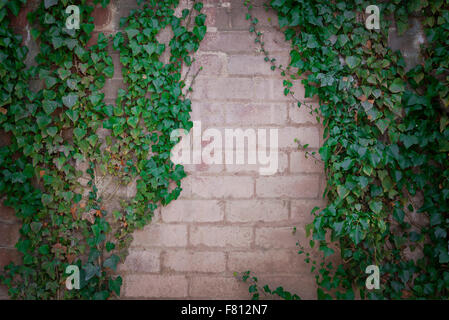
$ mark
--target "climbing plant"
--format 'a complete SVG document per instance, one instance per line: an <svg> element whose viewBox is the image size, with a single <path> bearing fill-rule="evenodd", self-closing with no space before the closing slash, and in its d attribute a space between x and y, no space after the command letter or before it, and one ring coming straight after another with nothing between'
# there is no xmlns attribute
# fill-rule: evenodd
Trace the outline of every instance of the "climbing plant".
<svg viewBox="0 0 449 320"><path fill-rule="evenodd" d="M445 299L449 297L449 245L447 232L449 220L449 147L448 108L449 2L420 0L404 1L396 0L376 3L381 13L379 30L367 30L365 8L373 4L362 0L343 1L285 0L271 0L267 6L277 12L280 28L291 45L290 64L285 67L278 65L265 49L262 32L257 29L258 20L252 14L250 1L245 1L248 11L247 17L251 25L250 29L272 69L279 70L284 77L284 94L293 96L298 102L298 107L309 107L325 127L324 136L325 140L318 153L325 166L327 184L324 195L329 203L324 209L315 208L312 212L313 222L306 226L307 235L311 237L310 246L319 249L324 258L319 262L301 245L300 254L307 254L305 261L312 264L311 271L316 274L318 299L352 299L358 296L371 299ZM400 34L408 28L408 20L411 15L421 17L427 41L422 51L424 62L407 72L405 61L399 52L393 52L388 46L388 31L394 20ZM319 108L313 109L294 95L290 88L299 78L304 86L306 98L319 97ZM380 268L380 289L367 290L365 268L373 264ZM255 299L260 298L254 280L249 289ZM251 279L248 272L243 275L243 280ZM337 253L337 259L328 260ZM291 298L293 294L289 293L283 296ZM267 294L274 293L267 287Z"/></svg>
<svg viewBox="0 0 449 320"><path fill-rule="evenodd" d="M24 1L0 1L0 22L1 96L0 123L3 130L11 134L11 144L0 149L0 193L6 195L4 204L14 208L23 225L20 230L20 239L16 246L23 256L21 264L9 264L0 280L9 287L11 298L34 299L109 299L120 295L122 278L115 274L117 265L126 255L133 231L149 223L156 208L177 198L181 190L180 183L185 174L182 166L170 162L170 151L177 142L170 139L171 131L180 128L188 130L193 126L188 115L192 105L186 95L191 89L181 77L182 66L191 67L193 56L206 32L205 15L200 13L203 4L195 2L193 8L183 10L181 16L174 15L179 1L138 1L140 8L131 11L129 16L121 19L120 23L125 32L118 32L111 40L100 33L96 44L89 46L94 28L93 19L90 14L94 8L87 1L45 0L27 16L33 27L31 34L40 45L40 50L35 59L37 65L29 68L23 63L28 50L21 46L21 37L13 34L7 17L11 14L17 15ZM114 72L113 62L107 51L109 41L119 50L123 76L126 87L118 92L115 106L105 104L101 90ZM105 202L114 196L99 187L106 175L112 175L117 188L135 182L138 191L133 199L121 200L121 206L112 212L107 211ZM81 272L79 290L67 290L65 270L68 265L77 265ZM80 29L66 29L66 7L75 4L80 10ZM157 40L158 33L166 27L172 29L173 35L168 48ZM43 88L35 92L29 89L28 81L33 78L43 81ZM169 63L162 63L161 56L165 50L170 54ZM100 1L104 8L109 1Z"/></svg>

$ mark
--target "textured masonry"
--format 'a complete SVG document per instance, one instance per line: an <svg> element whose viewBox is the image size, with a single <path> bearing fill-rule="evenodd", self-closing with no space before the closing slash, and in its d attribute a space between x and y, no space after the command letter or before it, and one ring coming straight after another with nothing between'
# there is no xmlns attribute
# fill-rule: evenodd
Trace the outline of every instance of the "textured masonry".
<svg viewBox="0 0 449 320"><path fill-rule="evenodd" d="M305 108L297 108L291 98L283 95L282 79L277 72L272 72L254 43L253 37L249 32L242 0L204 0L204 10L208 17L206 21L208 31L197 54L192 73L204 66L196 81L192 98L192 120L201 121L203 131L209 128L216 128L223 132L225 128L277 128L279 132L279 171L273 176L259 176L257 165L213 165L201 164L185 166L189 176L182 181L183 191L179 199L158 211L151 224L135 234L126 262L118 267L124 277L123 298L183 298L198 299L219 298L248 299L247 286L234 278L232 273L250 270L256 272L262 284L268 283L273 287L281 286L298 294L303 298L316 298L314 279L303 259L297 252L296 241L305 242L304 226L311 221L310 211L316 206L323 206L321 198L325 185L323 167L297 149L294 138L316 150L322 142L322 129ZM277 19L273 11L265 11L260 0L255 2L254 14L259 18L267 50L284 66L289 62L289 46L281 32L277 31ZM2 205L0 198L0 268L12 261L18 261L19 257L14 247L20 226L12 209ZM97 7L93 13L96 29L91 43L95 42L99 32L109 35L119 30L119 19L137 6L135 1L112 0L107 9ZM12 22L17 32L23 35L25 44L31 49L26 63L32 64L38 47L31 39L25 15L35 5L36 1L30 2ZM398 39L393 28L390 40L395 49L404 49L408 54L407 63L417 60L416 43L420 41L420 32L407 34ZM109 48L115 67L114 79L108 80L105 88L106 102L113 104L118 88L124 88L118 54ZM296 97L304 97L304 89L298 82L293 88ZM132 185L117 194L123 197L131 196L134 190ZM0 146L9 143L9 136L0 130ZM160 34L161 41L167 41L170 31ZM0 287L0 298L7 298L5 287ZM30 85L38 89L41 81L33 80ZM181 0L181 8L188 6L188 0ZM108 209L118 203L114 201L107 204ZM419 22L414 28L419 31ZM293 226L298 230L293 234Z"/></svg>

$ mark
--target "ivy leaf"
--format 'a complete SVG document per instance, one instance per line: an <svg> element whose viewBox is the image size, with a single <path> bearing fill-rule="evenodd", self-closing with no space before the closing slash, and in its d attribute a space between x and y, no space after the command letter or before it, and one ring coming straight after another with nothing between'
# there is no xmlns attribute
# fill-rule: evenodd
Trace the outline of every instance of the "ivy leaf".
<svg viewBox="0 0 449 320"><path fill-rule="evenodd" d="M136 35L140 33L140 31L136 29L128 28L127 27L126 32L127 34L129 39L131 39L135 37Z"/></svg>
<svg viewBox="0 0 449 320"><path fill-rule="evenodd" d="M65 112L66 114L72 121L74 123L78 120L79 116L79 114L78 110L72 110L70 109Z"/></svg>
<svg viewBox="0 0 449 320"><path fill-rule="evenodd" d="M65 106L69 108L73 107L77 102L78 101L78 97L77 94L73 94L73 93L62 97L62 101ZM77 120L73 120L71 117L72 121L76 121Z"/></svg>
<svg viewBox="0 0 449 320"><path fill-rule="evenodd" d="M369 204L370 209L375 213L378 214L380 214L382 210L383 206L383 205L381 201L371 201Z"/></svg>
<svg viewBox="0 0 449 320"><path fill-rule="evenodd" d="M115 280L109 279L109 288L119 296L120 296L120 291L122 283L122 279L119 275Z"/></svg>
<svg viewBox="0 0 449 320"><path fill-rule="evenodd" d="M127 122L131 127L136 128L138 124L139 120L139 118L135 116L133 116L128 118Z"/></svg>
<svg viewBox="0 0 449 320"><path fill-rule="evenodd" d="M45 9L47 9L57 4L58 2L58 0L45 0L44 3Z"/></svg>
<svg viewBox="0 0 449 320"><path fill-rule="evenodd" d="M405 91L405 85L404 81L399 78L396 78L392 83L389 88L392 93L399 93Z"/></svg>
<svg viewBox="0 0 449 320"><path fill-rule="evenodd" d="M347 56L345 60L349 68L352 69L356 68L361 63L361 59L359 57L353 56Z"/></svg>
<svg viewBox="0 0 449 320"><path fill-rule="evenodd" d="M111 255L111 256L104 261L103 267L113 269L111 270L116 271L117 265L120 260L118 256L114 254Z"/></svg>
<svg viewBox="0 0 449 320"><path fill-rule="evenodd" d="M103 99L104 95L103 93L96 93L98 94L93 94L89 96L89 99L94 106L98 105L101 101Z"/></svg>
<svg viewBox="0 0 449 320"><path fill-rule="evenodd" d="M86 135L86 130L78 127L74 129L73 132L77 139L80 140Z"/></svg>
<svg viewBox="0 0 449 320"><path fill-rule="evenodd" d="M42 106L45 112L45 113L49 115L53 113L56 108L57 108L58 104L57 102L48 100L44 100L42 103Z"/></svg>

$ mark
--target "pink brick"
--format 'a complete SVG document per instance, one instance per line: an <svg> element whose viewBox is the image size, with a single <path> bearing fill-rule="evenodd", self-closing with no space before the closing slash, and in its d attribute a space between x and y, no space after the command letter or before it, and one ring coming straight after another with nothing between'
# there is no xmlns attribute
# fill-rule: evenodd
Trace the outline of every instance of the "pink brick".
<svg viewBox="0 0 449 320"><path fill-rule="evenodd" d="M315 159L309 155L306 159L304 151L298 151L290 153L290 171L293 173L324 173L324 166L322 162ZM319 154L315 155L319 158Z"/></svg>
<svg viewBox="0 0 449 320"><path fill-rule="evenodd" d="M200 50L205 51L217 51L229 53L244 52L254 52L258 48L255 44L252 36L246 29L241 31L223 32L207 32L203 40L200 45Z"/></svg>
<svg viewBox="0 0 449 320"><path fill-rule="evenodd" d="M188 283L186 277L182 275L136 275L126 275L124 279L125 297L155 298L179 298L186 297L188 292Z"/></svg>
<svg viewBox="0 0 449 320"><path fill-rule="evenodd" d="M124 272L147 273L160 272L160 251L135 250L131 250L124 263L120 264L118 268L119 272Z"/></svg>
<svg viewBox="0 0 449 320"><path fill-rule="evenodd" d="M302 145L308 144L308 148L319 148L320 144L320 135L318 127L302 127L298 128L292 127L284 127L279 130L279 148L297 148L298 144L295 139Z"/></svg>
<svg viewBox="0 0 449 320"><path fill-rule="evenodd" d="M248 299L251 297L248 293L248 284L244 283L240 281L234 277L219 277L206 276L202 277L192 277L190 280L190 297L196 298L217 299Z"/></svg>
<svg viewBox="0 0 449 320"><path fill-rule="evenodd" d="M253 8L252 13L253 16L258 18L259 22L257 25L259 27L278 27L278 20L277 15L275 11L271 9L267 11L263 8ZM250 24L250 20L246 20L246 16L247 10L244 8L233 7L231 13L231 21L233 30L238 29L249 30Z"/></svg>
<svg viewBox="0 0 449 320"><path fill-rule="evenodd" d="M133 246L146 247L184 247L187 243L187 225L180 225L160 224L152 223L141 230L134 232L134 240L132 244Z"/></svg>
<svg viewBox="0 0 449 320"><path fill-rule="evenodd" d="M198 77L195 83L195 89L201 88L198 90L194 91L193 99L218 99L222 100L233 99L251 99L253 96L253 84L252 79L246 78L210 78Z"/></svg>
<svg viewBox="0 0 449 320"><path fill-rule="evenodd" d="M226 123L231 124L253 125L274 124L282 125L286 123L287 113L286 104L257 104L251 103L249 104L226 104L224 109L226 118Z"/></svg>
<svg viewBox="0 0 449 320"><path fill-rule="evenodd" d="M268 177L261 177L256 180L256 192L257 196L271 198L315 198L318 196L319 188L319 175L303 175L301 176L290 176Z"/></svg>
<svg viewBox="0 0 449 320"><path fill-rule="evenodd" d="M233 201L227 201L226 206L226 220L232 222L251 222L262 221L264 222L279 221L288 219L288 202L280 200L237 200Z"/></svg>
<svg viewBox="0 0 449 320"><path fill-rule="evenodd" d="M265 32L264 31L262 40L265 44L265 48L268 52L283 51L287 50L291 47L290 41L286 41L283 33L278 31L273 31L275 32Z"/></svg>
<svg viewBox="0 0 449 320"><path fill-rule="evenodd" d="M0 285L0 300L9 300L8 291L7 287L4 285Z"/></svg>
<svg viewBox="0 0 449 320"><path fill-rule="evenodd" d="M162 220L165 222L215 222L223 220L223 205L218 200L177 200L172 202L166 207L162 207Z"/></svg>
<svg viewBox="0 0 449 320"><path fill-rule="evenodd" d="M227 176L198 176L192 178L192 195L201 198L250 198L254 193L254 183L253 178L249 177Z"/></svg>
<svg viewBox="0 0 449 320"><path fill-rule="evenodd" d="M19 224L12 224L0 223L0 246L9 247L14 247L16 243L19 239L20 235L19 231L21 227Z"/></svg>
<svg viewBox="0 0 449 320"><path fill-rule="evenodd" d="M323 200L293 200L291 204L291 220L297 221L303 225L305 225L309 223L313 220L313 216L311 214L312 210L317 207L324 209L327 203ZM320 211L316 211L317 214Z"/></svg>
<svg viewBox="0 0 449 320"><path fill-rule="evenodd" d="M275 274L279 273L296 272L295 265L292 265L292 259L291 254L293 250L281 250L278 249L274 250L260 250L248 252L249 251L235 252L230 252L228 259L228 270L232 272L242 272L249 270L258 274L263 273Z"/></svg>
<svg viewBox="0 0 449 320"><path fill-rule="evenodd" d="M1 203L0 204L0 221L7 222L14 222L18 221L18 219L15 215L15 211L13 208L6 206Z"/></svg>
<svg viewBox="0 0 449 320"><path fill-rule="evenodd" d="M249 227L227 226L193 226L190 231L190 241L192 245L196 246L219 247L224 247L228 248L233 247L249 247L252 240L253 230Z"/></svg>
<svg viewBox="0 0 449 320"><path fill-rule="evenodd" d="M235 164L226 164L226 171L232 173L256 173L256 174L260 173L260 169L263 168L268 168L268 165L252 164L237 164L233 163ZM278 152L278 164L277 171L272 174L277 174L285 172L288 168L288 156L286 153L282 152Z"/></svg>
<svg viewBox="0 0 449 320"><path fill-rule="evenodd" d="M179 199L187 199L191 198L192 192L192 186L191 184L193 176L189 176L188 174L188 176L181 180L181 187L182 189Z"/></svg>
<svg viewBox="0 0 449 320"><path fill-rule="evenodd" d="M224 252L212 252L190 251L183 250L181 251L167 251L163 259L163 263L164 267L170 270L180 272L221 272L225 271L226 265L226 258Z"/></svg>
<svg viewBox="0 0 449 320"><path fill-rule="evenodd" d="M219 30L226 30L230 29L229 16L226 8L205 8L201 11L207 16L205 24L208 28L214 27L218 29Z"/></svg>
<svg viewBox="0 0 449 320"><path fill-rule="evenodd" d="M257 75L276 75L276 72L270 69L270 64L264 61L264 55L231 55L228 59L228 73L231 75L246 75L250 76Z"/></svg>
<svg viewBox="0 0 449 320"><path fill-rule="evenodd" d="M289 94L285 95L284 90L285 88L283 84L283 79L270 79L272 87L272 99L275 100L286 101L290 101L295 102L295 99ZM296 80L292 81L293 85L290 89L290 91L294 92L294 97L302 101L310 101L310 98L305 99L305 87L301 84L301 80Z"/></svg>
<svg viewBox="0 0 449 320"><path fill-rule="evenodd" d="M202 124L224 124L226 106L222 103L217 103L194 101L192 104L191 120L193 121L198 120L196 121L201 121Z"/></svg>
<svg viewBox="0 0 449 320"><path fill-rule="evenodd" d="M298 240L305 240L305 231L301 228L297 228L296 234L293 234L293 226L289 226L287 227L266 227L256 228L255 239L255 243L257 247L269 249L288 248L295 248ZM308 244L303 243L304 246Z"/></svg>
<svg viewBox="0 0 449 320"><path fill-rule="evenodd" d="M1 248L0 246L0 270L3 270L4 267L12 262L16 264L18 264L21 260L21 255L17 249L13 248Z"/></svg>
<svg viewBox="0 0 449 320"><path fill-rule="evenodd" d="M317 115L315 112L311 112L310 108L302 104L299 108L296 102L293 103L288 106L289 119L292 123L305 124L314 124L314 125L318 124L317 120L316 119ZM305 103L310 106L315 110L315 108L319 108L319 104L315 103L307 102Z"/></svg>
<svg viewBox="0 0 449 320"><path fill-rule="evenodd" d="M217 76L223 73L225 69L226 57L220 54L202 54L196 56L189 74L194 75L199 71L199 74L203 75L213 75ZM202 66L202 70L200 72L199 69Z"/></svg>

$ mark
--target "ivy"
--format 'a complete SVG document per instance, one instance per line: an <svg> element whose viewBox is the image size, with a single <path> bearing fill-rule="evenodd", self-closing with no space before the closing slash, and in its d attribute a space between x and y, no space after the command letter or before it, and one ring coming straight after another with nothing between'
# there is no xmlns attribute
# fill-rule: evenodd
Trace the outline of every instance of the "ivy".
<svg viewBox="0 0 449 320"><path fill-rule="evenodd" d="M272 0L267 6L277 11L280 27L291 46L289 67L278 66L265 49L262 34L257 28L257 19L251 15L252 6L249 1L244 1L248 9L247 19L251 21L250 32L255 34L255 39L273 70L279 69L284 78L284 93L296 99L299 107L307 107L325 127L323 146L318 150L328 179L324 195L328 201L326 208L312 210L313 222L305 228L311 239L311 247L317 246L325 259L336 252L340 257L332 263L326 263L324 258L319 265L302 246L299 254L307 253L305 261L312 264L311 271L316 274L318 299L353 299L358 293L362 298L377 299L447 299L449 295L448 251L449 245L447 236L448 222L449 171L448 150L449 132L447 116L448 98L448 29L449 5L447 1L395 1L379 3L381 15L380 30L367 30L364 25L364 10L370 3L361 0L343 1L314 1ZM408 29L408 16L420 14L423 18L428 44L423 50L424 62L407 72L405 62L400 53L392 51L388 46L389 15L394 16L400 33ZM302 78L306 98L319 97L320 109L314 109L295 97L291 90L292 82ZM365 268L370 265L380 266L381 289L369 291L365 286ZM415 259L407 251L419 253Z"/></svg>
<svg viewBox="0 0 449 320"><path fill-rule="evenodd" d="M45 0L27 17L33 26L31 33L41 46L34 66L29 68L23 63L28 49L21 46L21 37L14 35L9 27L8 14L17 15L23 1L0 2L1 105L0 122L2 129L11 134L11 144L0 149L0 193L6 195L5 205L13 207L23 223L16 248L23 254L22 264L9 264L0 279L9 289L10 297L18 299L109 299L119 296L122 278L115 274L118 265L126 256L133 231L148 224L158 206L167 204L178 197L181 191L181 179L186 176L182 166L174 165L170 160L170 151L177 142L169 140L172 130L180 128L189 130L192 126L190 119L191 103L184 91L190 92L181 76L183 65L190 67L193 61L192 57L206 31L201 3L195 3L193 10L185 9L181 17L177 17L173 8L177 7L178 1L138 1L140 7L120 20L125 32L119 32L110 40L100 32L96 45L87 46L94 28L93 19L90 14L94 8L84 0L77 1L81 18L79 30L65 28L67 0ZM126 89L119 89L115 106L105 104L102 91L106 80L114 75L113 62L107 51L109 40L119 52ZM100 186L106 175L112 175L117 188L136 182L137 193L133 199L121 200L121 207L110 215L105 204L116 194L106 195ZM65 286L67 265L77 265L81 272L81 289L68 291ZM174 35L167 48L155 38L163 28L172 28ZM36 93L29 89L28 81L33 78L43 81L43 88ZM165 64L160 60L164 50L170 53L169 62ZM93 1L106 7L107 1ZM100 130L107 131L106 135L99 135Z"/></svg>

